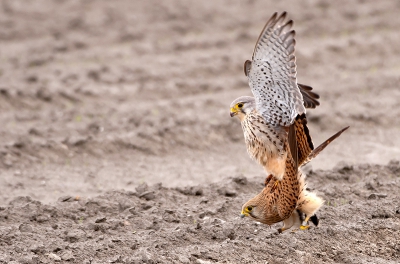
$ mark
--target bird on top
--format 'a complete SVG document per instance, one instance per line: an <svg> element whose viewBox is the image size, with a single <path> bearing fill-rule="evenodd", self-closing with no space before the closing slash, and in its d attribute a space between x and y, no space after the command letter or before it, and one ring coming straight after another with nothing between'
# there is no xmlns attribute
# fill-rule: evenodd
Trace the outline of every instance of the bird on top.
<svg viewBox="0 0 400 264"><path fill-rule="evenodd" d="M256 44L251 61L247 60L244 65L244 70L254 97L244 96L235 99L230 106L230 116L236 116L240 119L249 155L264 167L269 180L275 179L271 192L275 190L278 184L283 179L289 150L296 166L297 169L298 158L295 127L295 118L306 113L306 108L314 108L320 103L316 100L320 97L311 91L312 87L297 83L296 74L295 41L295 31L291 29L293 24L292 20L287 21L285 11L280 16L276 13L269 19L261 33Z"/></svg>

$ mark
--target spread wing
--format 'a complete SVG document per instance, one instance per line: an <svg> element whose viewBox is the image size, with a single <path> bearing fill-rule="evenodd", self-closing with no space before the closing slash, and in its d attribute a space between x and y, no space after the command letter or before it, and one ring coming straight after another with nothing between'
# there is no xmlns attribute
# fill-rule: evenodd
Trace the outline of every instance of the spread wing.
<svg viewBox="0 0 400 264"><path fill-rule="evenodd" d="M303 97L304 102L304 106L307 108L315 108L320 105L319 101L317 100L321 97L319 95L311 91L314 89L308 85L298 84L298 86Z"/></svg>
<svg viewBox="0 0 400 264"><path fill-rule="evenodd" d="M297 84L296 73L296 67L294 51L295 49L295 31L291 29L293 22L292 20L286 21L286 11L279 16L275 13L266 24L256 44L251 62L246 60L245 65L245 72L249 80L249 84L256 101L256 107L258 111L268 123L277 126L288 126L294 123L296 116L305 113L305 109L302 94Z"/></svg>

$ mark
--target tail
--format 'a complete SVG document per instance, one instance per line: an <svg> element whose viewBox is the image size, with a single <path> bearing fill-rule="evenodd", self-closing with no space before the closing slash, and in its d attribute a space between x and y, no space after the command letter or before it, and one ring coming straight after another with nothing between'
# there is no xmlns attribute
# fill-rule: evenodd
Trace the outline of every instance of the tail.
<svg viewBox="0 0 400 264"><path fill-rule="evenodd" d="M307 216L313 216L320 208L323 205L324 201L322 198L318 197L315 193L311 192L308 191L304 189L301 193L298 202L296 209L300 210L302 212Z"/></svg>
<svg viewBox="0 0 400 264"><path fill-rule="evenodd" d="M311 161L314 158L323 150L334 140L337 138L345 131L350 127L348 126L347 126L329 138L312 151L307 158L307 160L302 164L304 165Z"/></svg>
<svg viewBox="0 0 400 264"><path fill-rule="evenodd" d="M316 226L320 225L319 224L319 219L315 213L312 217L310 217L311 222Z"/></svg>
<svg viewBox="0 0 400 264"><path fill-rule="evenodd" d="M305 175L300 171L298 173L299 184L300 186L300 192L296 207L296 209L300 211L306 215L307 216L313 216L319 209L323 204L324 200L316 195L315 193L311 192L306 189Z"/></svg>

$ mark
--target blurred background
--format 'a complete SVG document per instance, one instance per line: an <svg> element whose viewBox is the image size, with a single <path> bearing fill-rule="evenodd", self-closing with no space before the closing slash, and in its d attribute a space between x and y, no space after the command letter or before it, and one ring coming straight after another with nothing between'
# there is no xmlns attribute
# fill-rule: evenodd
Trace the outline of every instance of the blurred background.
<svg viewBox="0 0 400 264"><path fill-rule="evenodd" d="M399 88L400 74L400 2L391 0L375 1L327 1L319 0L297 1L230 1L226 0L200 1L174 0L155 1L55 0L0 0L0 144L0 205L17 196L26 195L45 202L51 202L64 195L90 196L114 189L133 189L140 184L161 182L165 186L185 186L218 181L230 176L242 175L249 177L264 175L262 168L248 158L239 121L229 117L229 104L240 95L251 95L243 69L243 62L251 57L256 40L265 23L274 12L287 11L295 23L298 82L312 86L321 97L319 108L308 111L310 129L315 146L345 126L352 127L309 165L309 169L332 169L338 162L386 164L392 159L400 159L400 92Z"/></svg>

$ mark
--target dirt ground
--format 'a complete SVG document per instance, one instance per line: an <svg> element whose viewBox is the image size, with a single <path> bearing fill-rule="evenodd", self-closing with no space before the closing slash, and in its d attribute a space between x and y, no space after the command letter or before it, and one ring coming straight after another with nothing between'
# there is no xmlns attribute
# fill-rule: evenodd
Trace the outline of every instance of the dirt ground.
<svg viewBox="0 0 400 264"><path fill-rule="evenodd" d="M400 263L400 257L400 59L400 2L391 0L375 1L232 1L224 0L202 1L172 0L157 1L53 0L0 0L0 263L301 263ZM322 97L318 109L308 111L310 132L316 145L347 125L352 127L305 168L310 187L325 199L326 203L318 214L321 220L320 226L309 230L277 234L278 223L270 228L239 217L241 205L262 189L264 171L247 156L239 121L229 116L229 103L238 96L251 94L242 67L245 60L250 58L258 34L273 12L286 10L295 22L298 81L312 86Z"/></svg>

